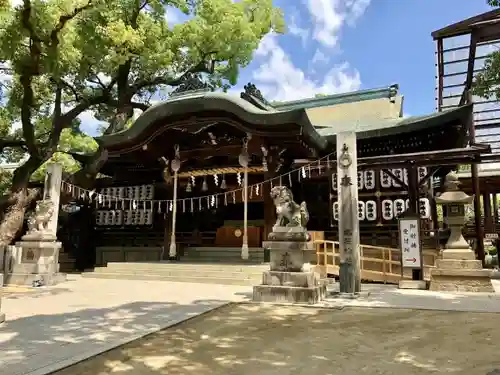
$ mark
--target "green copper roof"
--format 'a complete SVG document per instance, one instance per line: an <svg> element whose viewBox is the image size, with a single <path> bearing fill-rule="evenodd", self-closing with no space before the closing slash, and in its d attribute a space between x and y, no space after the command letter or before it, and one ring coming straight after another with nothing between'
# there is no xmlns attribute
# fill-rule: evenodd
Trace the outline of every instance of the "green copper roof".
<svg viewBox="0 0 500 375"><path fill-rule="evenodd" d="M174 97L151 107L137 118L130 128L116 133L95 137L96 141L107 148L140 141L145 133L154 133L158 127L168 128L171 124L167 121L171 117L181 115L187 118L212 111L221 111L229 113L241 119L241 130L258 135L263 134L267 136L281 136L285 134L292 137L294 132L300 134L316 148L322 150L328 146L328 141L317 133L304 110L268 111L260 109L247 101L236 96L220 92L212 92L196 92Z"/></svg>
<svg viewBox="0 0 500 375"><path fill-rule="evenodd" d="M423 116L415 116L403 118L382 120L364 120L357 122L349 121L341 122L335 121L331 123L317 123L313 124L319 134L324 137L333 141L338 133L349 131L355 131L358 139L366 138L386 136L400 133L404 133L431 127L454 120L463 119L470 114L472 108L471 104L461 107L431 114Z"/></svg>
<svg viewBox="0 0 500 375"><path fill-rule="evenodd" d="M388 87L350 92L346 93L322 96L294 101L276 103L272 103L272 106L279 111L283 111L295 109L303 109L320 107L348 103L384 98L391 98L397 96L399 88L398 84L395 84Z"/></svg>

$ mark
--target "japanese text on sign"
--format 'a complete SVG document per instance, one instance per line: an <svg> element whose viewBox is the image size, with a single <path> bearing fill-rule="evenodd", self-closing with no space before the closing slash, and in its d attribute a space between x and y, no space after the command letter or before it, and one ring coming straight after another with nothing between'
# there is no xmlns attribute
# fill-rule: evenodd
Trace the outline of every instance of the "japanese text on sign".
<svg viewBox="0 0 500 375"><path fill-rule="evenodd" d="M401 219L399 222L400 231L400 235L402 263L402 267L415 268L421 268L420 240L418 223L418 219Z"/></svg>

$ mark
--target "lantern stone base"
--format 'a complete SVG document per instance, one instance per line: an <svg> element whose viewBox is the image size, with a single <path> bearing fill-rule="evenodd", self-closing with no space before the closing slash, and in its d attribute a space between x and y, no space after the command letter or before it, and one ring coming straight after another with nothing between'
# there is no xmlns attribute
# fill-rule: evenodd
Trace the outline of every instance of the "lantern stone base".
<svg viewBox="0 0 500 375"><path fill-rule="evenodd" d="M253 301L258 302L291 303L297 303L314 304L320 302L326 295L328 280L320 277L319 273L314 272L310 263L311 255L314 251L314 247L312 243L295 241L268 241L265 245L270 251L270 270L263 273L262 284L253 288Z"/></svg>
<svg viewBox="0 0 500 375"><path fill-rule="evenodd" d="M440 259L436 261L436 269L431 269L430 291L461 292L485 292L490 293L495 291L491 282L491 271L487 269L482 269L482 262L478 260L462 259ZM457 256L456 251L452 251L448 254L449 250L445 250L446 256ZM474 256L474 252L469 251Z"/></svg>

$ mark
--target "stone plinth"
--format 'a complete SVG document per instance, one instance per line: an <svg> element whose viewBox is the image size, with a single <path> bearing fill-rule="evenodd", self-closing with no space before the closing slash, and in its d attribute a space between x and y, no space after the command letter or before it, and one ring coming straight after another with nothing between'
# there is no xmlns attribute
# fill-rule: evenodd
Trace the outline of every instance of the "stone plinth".
<svg viewBox="0 0 500 375"><path fill-rule="evenodd" d="M469 249L445 249L443 252L443 259L436 260L436 268L431 270L430 291L437 291L460 292L495 292L491 281L491 270L483 269L481 261L475 260L475 256L473 251Z"/></svg>
<svg viewBox="0 0 500 375"><path fill-rule="evenodd" d="M27 285L31 286L35 284L42 285L54 285L66 280L66 275L59 273L59 266L58 262L59 254L62 245L60 242L52 240L53 236L44 237L40 235L25 235L22 241L16 243L17 255L11 256L12 260L5 275L5 283L16 285Z"/></svg>
<svg viewBox="0 0 500 375"><path fill-rule="evenodd" d="M0 273L0 324L4 322L5 320L5 314L2 312L1 307L2 294L3 284L3 273Z"/></svg>
<svg viewBox="0 0 500 375"><path fill-rule="evenodd" d="M281 227L274 225L272 231L268 236L270 241L291 241L304 242L309 241L311 237L309 233L306 228L300 227Z"/></svg>
<svg viewBox="0 0 500 375"><path fill-rule="evenodd" d="M257 302L298 303L314 304L319 302L325 297L326 293L327 280L321 279L319 274L311 270L311 266L309 262L311 258L311 251L315 251L312 242L293 241L269 241L264 244L270 251L270 270L263 273L263 277L262 284L254 287L253 292L253 300Z"/></svg>

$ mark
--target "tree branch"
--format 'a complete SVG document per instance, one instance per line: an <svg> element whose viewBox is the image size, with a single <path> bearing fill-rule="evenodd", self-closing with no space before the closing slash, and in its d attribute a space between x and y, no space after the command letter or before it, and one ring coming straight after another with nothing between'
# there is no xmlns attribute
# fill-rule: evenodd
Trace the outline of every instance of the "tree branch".
<svg viewBox="0 0 500 375"><path fill-rule="evenodd" d="M180 85L188 74L205 73L212 73L213 65L209 68L203 58L202 61L195 66L185 71L183 74L176 78L156 77L150 80L142 80L130 86L130 91L134 94L143 89L147 87L161 85L176 86Z"/></svg>
<svg viewBox="0 0 500 375"><path fill-rule="evenodd" d="M21 139L0 139L0 153L4 151L5 148L22 148L26 146L26 141Z"/></svg>
<svg viewBox="0 0 500 375"><path fill-rule="evenodd" d="M145 111L150 108L150 105L143 103L133 101L129 101L131 102L125 103L129 106L133 108L139 109L143 111ZM106 104L112 107L119 108L122 104L117 100L109 100L105 102L107 103Z"/></svg>
<svg viewBox="0 0 500 375"><path fill-rule="evenodd" d="M22 14L22 25L29 33L30 43L29 45L30 57L29 61L25 62L20 75L20 82L23 89L23 94L21 106L21 118L23 135L29 152L32 157L39 157L39 151L35 144L35 135L34 126L31 120L32 114L31 110L34 103L34 94L32 86L33 77L39 73L39 61L41 53L41 40L35 32L31 23L31 4L30 0L24 0Z"/></svg>
<svg viewBox="0 0 500 375"><path fill-rule="evenodd" d="M73 19L78 15L83 12L83 11L92 7L92 0L88 0L86 4L80 7L76 7L70 14L65 14L60 16L59 20L55 28L51 31L50 38L49 47L56 47L59 43L59 34L68 22Z"/></svg>

